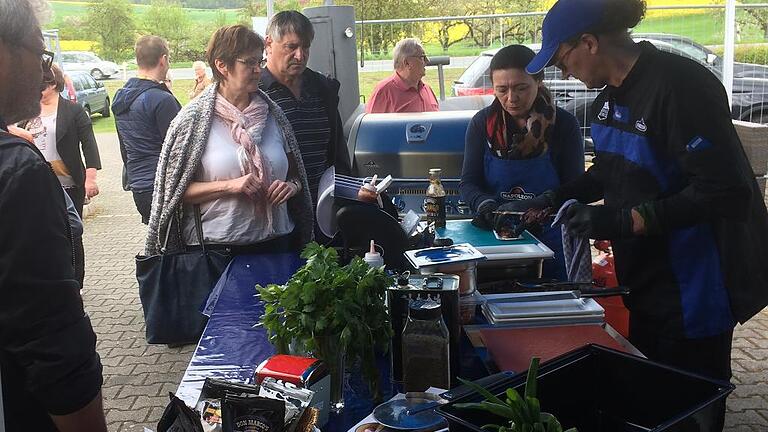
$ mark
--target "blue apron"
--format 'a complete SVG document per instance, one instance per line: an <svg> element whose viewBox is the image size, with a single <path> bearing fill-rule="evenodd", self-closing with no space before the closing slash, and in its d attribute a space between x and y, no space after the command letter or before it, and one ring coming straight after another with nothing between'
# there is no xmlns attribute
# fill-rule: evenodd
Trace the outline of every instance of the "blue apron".
<svg viewBox="0 0 768 432"><path fill-rule="evenodd" d="M490 149L486 145L484 155L484 169L486 185L495 196L497 202L502 203L513 200L530 199L548 190L554 189L560 185L559 176L551 160L549 151L535 158L515 160L501 159L492 155ZM546 225L538 238L555 252L554 260L544 260L542 277L563 280L567 280L563 255L562 238L560 226L553 228Z"/></svg>

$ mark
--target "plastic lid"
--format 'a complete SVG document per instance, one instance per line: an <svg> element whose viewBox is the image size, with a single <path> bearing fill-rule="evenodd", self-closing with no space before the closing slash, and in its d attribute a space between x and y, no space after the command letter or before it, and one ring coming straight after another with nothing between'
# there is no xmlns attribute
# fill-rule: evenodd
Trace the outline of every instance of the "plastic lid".
<svg viewBox="0 0 768 432"><path fill-rule="evenodd" d="M429 174L440 174L441 172L441 168L430 168L429 170Z"/></svg>
<svg viewBox="0 0 768 432"><path fill-rule="evenodd" d="M441 318L441 308L439 303L433 300L416 299L410 302L409 309L409 317L413 319L422 320L435 320Z"/></svg>

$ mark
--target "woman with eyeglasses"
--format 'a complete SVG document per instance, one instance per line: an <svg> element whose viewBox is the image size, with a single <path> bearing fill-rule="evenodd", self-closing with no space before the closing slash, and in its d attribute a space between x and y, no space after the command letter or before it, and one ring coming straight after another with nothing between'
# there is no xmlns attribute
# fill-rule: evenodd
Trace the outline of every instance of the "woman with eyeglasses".
<svg viewBox="0 0 768 432"><path fill-rule="evenodd" d="M462 199L469 204L475 215L473 224L484 229L493 229L498 211L519 211L525 207L526 200L579 176L584 170L584 144L579 126L574 116L561 108L557 108L543 82L543 71L533 75L526 74L525 67L535 55L531 49L521 45L510 45L499 50L491 60L489 71L495 97L491 105L479 111L473 118L466 132L465 155L459 188ZM560 227L547 227L540 233L536 233L545 244L555 252L555 259L544 262L543 277L567 280Z"/></svg>
<svg viewBox="0 0 768 432"><path fill-rule="evenodd" d="M154 192L146 249L147 255L157 254L163 247L167 253L185 246L199 245L196 218L198 212L203 239L207 248L225 248L237 253L296 251L312 239L313 214L305 171L297 143L289 123L281 109L258 88L263 61L264 42L256 33L242 25L221 27L212 36L207 48L206 59L212 67L214 82L184 108L172 122L161 152Z"/></svg>
<svg viewBox="0 0 768 432"><path fill-rule="evenodd" d="M412 38L406 38L397 43L393 52L394 73L380 82L376 85L366 106L366 113L422 112L439 111L439 105L435 95L430 86L421 80L425 75L428 58L419 40Z"/></svg>
<svg viewBox="0 0 768 432"><path fill-rule="evenodd" d="M84 201L98 195L97 172L101 167L99 152L90 117L81 106L62 97L61 93L65 87L65 79L61 69L55 64L51 64L52 78L45 82L41 98L41 115L19 124L32 135L35 144L49 163L64 189L71 199L80 217L82 217ZM84 276L84 252L81 237L75 236L75 264L76 276L82 287Z"/></svg>

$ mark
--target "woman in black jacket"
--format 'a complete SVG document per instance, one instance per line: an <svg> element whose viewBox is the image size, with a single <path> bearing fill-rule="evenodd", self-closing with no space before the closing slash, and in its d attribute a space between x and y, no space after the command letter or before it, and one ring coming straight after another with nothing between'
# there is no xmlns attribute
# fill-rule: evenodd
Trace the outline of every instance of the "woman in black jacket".
<svg viewBox="0 0 768 432"><path fill-rule="evenodd" d="M40 116L30 119L22 126L32 134L35 144L50 164L66 192L72 200L78 213L82 217L83 206L86 197L90 199L99 193L96 177L96 171L101 168L100 158L90 118L81 106L61 97L60 93L64 88L64 77L62 71L54 64L52 68L53 80L44 83L45 87L42 91ZM84 272L84 256L82 238L77 236L74 245L76 275L82 287Z"/></svg>

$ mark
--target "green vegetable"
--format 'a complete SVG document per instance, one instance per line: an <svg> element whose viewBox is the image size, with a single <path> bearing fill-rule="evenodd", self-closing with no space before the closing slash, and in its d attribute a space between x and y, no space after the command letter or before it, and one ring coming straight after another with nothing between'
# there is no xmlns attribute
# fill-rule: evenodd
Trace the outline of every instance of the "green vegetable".
<svg viewBox="0 0 768 432"><path fill-rule="evenodd" d="M271 342L280 353L289 353L289 345L297 344L329 364L337 364L340 354L344 353L348 362L360 361L363 375L368 383L374 397L379 397L379 376L375 363L376 352L387 352L392 333L385 302L385 289L394 282L382 269L373 269L357 256L346 266L339 266L337 252L332 248L325 248L312 241L300 255L308 261L283 285L255 286L265 306L265 312L260 321L267 331Z"/></svg>
<svg viewBox="0 0 768 432"><path fill-rule="evenodd" d="M537 374L539 363L539 358L533 357L531 361L527 376L524 398L513 388L508 388L505 392L506 400L503 401L486 389L472 382L459 378L462 383L467 384L483 396L487 400L477 403L466 403L456 404L456 408L483 410L508 420L508 424L504 426L493 424L486 424L481 428L498 432L563 432L563 428L557 419L550 413L541 412L539 401L536 397L537 387ZM564 432L578 432L576 428L571 428Z"/></svg>

